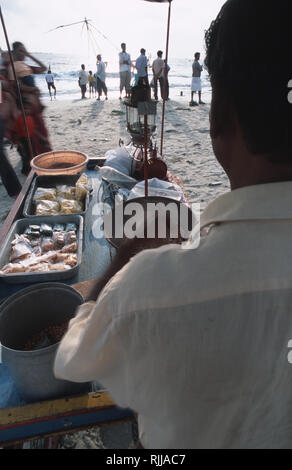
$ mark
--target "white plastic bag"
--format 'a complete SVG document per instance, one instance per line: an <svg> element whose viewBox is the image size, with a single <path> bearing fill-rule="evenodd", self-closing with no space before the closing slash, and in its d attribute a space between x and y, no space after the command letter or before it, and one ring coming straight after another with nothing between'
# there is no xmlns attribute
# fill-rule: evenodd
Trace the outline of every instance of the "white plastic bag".
<svg viewBox="0 0 292 470"><path fill-rule="evenodd" d="M132 148L131 146L129 147L120 147L116 149L108 151L105 155L106 159L107 159L104 166L111 167L128 176L131 176L135 171L135 165L136 167L135 161L131 158Z"/></svg>
<svg viewBox="0 0 292 470"><path fill-rule="evenodd" d="M156 178L148 180L148 195L151 196L165 197L171 199L179 201L184 201L184 195L182 189L176 184L160 180ZM137 184L132 190L129 196L128 200L137 199L135 198L145 197L145 182L143 181Z"/></svg>

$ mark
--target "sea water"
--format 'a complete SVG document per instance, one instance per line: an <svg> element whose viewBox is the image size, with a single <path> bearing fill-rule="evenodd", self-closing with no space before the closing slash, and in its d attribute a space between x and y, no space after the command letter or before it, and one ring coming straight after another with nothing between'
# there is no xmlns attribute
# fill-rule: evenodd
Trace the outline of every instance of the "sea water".
<svg viewBox="0 0 292 470"><path fill-rule="evenodd" d="M87 73L90 69L95 74L97 68L95 56L89 57L86 53L85 56L42 53L33 54L48 67L50 66L55 79L55 83L57 90L57 100L74 100L80 99L80 89L78 85L78 78L81 64L85 64ZM191 95L192 67L193 59L189 58L183 59L175 59L169 58L170 73L169 71L170 99L181 101L190 101ZM106 84L108 88L108 93L109 99L119 98L119 64L118 57L106 58L102 58L107 64L107 70ZM209 103L211 98L211 87L208 74L205 69L202 74L202 100ZM43 99L48 99L49 95L47 85L45 79L45 74L36 76L36 85L40 88ZM152 71L150 66L149 71L149 79L152 80ZM149 62L152 66L153 58Z"/></svg>

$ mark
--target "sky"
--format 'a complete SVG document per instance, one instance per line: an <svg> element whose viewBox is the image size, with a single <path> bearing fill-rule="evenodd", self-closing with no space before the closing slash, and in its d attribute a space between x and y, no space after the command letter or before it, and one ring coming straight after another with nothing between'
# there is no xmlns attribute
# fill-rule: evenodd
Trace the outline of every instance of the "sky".
<svg viewBox="0 0 292 470"><path fill-rule="evenodd" d="M121 42L127 42L127 49L131 54L133 59L139 56L139 52L142 47L146 49L147 53L155 56L158 49L165 51L168 3L159 4L140 0L38 0L0 0L10 42L22 41L30 52L47 52L67 54L82 54L95 49L105 57L114 57L118 52ZM169 57L173 58L192 59L195 52L200 51L204 56L204 32L217 15L225 0L172 0L172 13ZM58 26L83 20L86 16L90 20L96 29L92 28L92 33L82 32L82 25L78 25L48 33L48 31ZM0 48L6 49L3 32L0 36Z"/></svg>

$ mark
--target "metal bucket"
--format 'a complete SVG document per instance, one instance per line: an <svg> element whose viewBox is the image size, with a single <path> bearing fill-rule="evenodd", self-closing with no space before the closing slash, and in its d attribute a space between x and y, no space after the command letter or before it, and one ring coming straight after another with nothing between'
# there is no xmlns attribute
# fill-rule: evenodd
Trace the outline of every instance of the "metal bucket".
<svg viewBox="0 0 292 470"><path fill-rule="evenodd" d="M23 349L28 340L50 326L57 326L69 321L74 317L76 310L83 302L82 297L73 289L67 285L56 283L47 283L30 287L12 296L0 306L0 341L2 345L2 362L7 365L19 392L27 402L42 401L87 392L90 388L90 384L78 384L56 379L53 372L53 365L59 343L40 350L25 352Z"/></svg>

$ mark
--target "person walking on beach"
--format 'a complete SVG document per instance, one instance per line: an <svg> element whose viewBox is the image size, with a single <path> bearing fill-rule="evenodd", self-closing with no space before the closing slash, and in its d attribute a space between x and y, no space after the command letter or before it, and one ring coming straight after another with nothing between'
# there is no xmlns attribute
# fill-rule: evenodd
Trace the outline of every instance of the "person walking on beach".
<svg viewBox="0 0 292 470"><path fill-rule="evenodd" d="M138 80L146 85L149 85L148 74L148 63L146 55L146 51L143 47L140 52L142 54L137 58L135 67L136 67L138 75Z"/></svg>
<svg viewBox="0 0 292 470"><path fill-rule="evenodd" d="M87 86L88 80L88 74L85 70L85 66L83 63L81 66L81 69L79 73L79 81L78 79L79 86L81 89L81 99L86 99Z"/></svg>
<svg viewBox="0 0 292 470"><path fill-rule="evenodd" d="M89 71L88 82L89 84L89 88L90 98L94 98L96 95L96 79L93 75L92 71Z"/></svg>
<svg viewBox="0 0 292 470"><path fill-rule="evenodd" d="M15 198L21 190L21 185L13 167L12 166L6 154L4 147L4 138L7 134L6 133L13 125L16 115L17 109L15 99L5 73L5 67L1 64L0 77L0 84L2 92L2 96L0 102L0 175L4 186L9 196ZM1 55L2 64L4 62Z"/></svg>
<svg viewBox="0 0 292 470"><path fill-rule="evenodd" d="M97 70L96 74L97 80L97 88L98 96L97 100L100 101L102 94L103 91L105 95L105 100L109 100L107 94L108 92L106 84L106 66L102 59L101 54L97 55Z"/></svg>
<svg viewBox="0 0 292 470"><path fill-rule="evenodd" d="M164 69L165 63L163 59L162 60L163 52L159 50L157 53L157 59L155 59L152 66L154 85L154 98L157 102L158 100L158 81L160 85L160 89L161 97L163 100L164 89L163 85L164 85L163 71Z"/></svg>
<svg viewBox="0 0 292 470"><path fill-rule="evenodd" d="M131 56L126 51L126 45L127 44L123 43L121 45L122 51L119 55L120 73L120 101L122 98L122 94L124 87L126 94L126 98L129 97L131 86Z"/></svg>
<svg viewBox="0 0 292 470"><path fill-rule="evenodd" d="M203 68L200 63L200 53L196 52L194 57L194 61L192 67L193 72L192 76L191 95L191 99L190 106L197 106L198 104L198 103L194 101L194 95L197 91L198 92L199 100L199 104L206 104L201 100L202 91L201 78L201 74L203 70Z"/></svg>
<svg viewBox="0 0 292 470"><path fill-rule="evenodd" d="M54 99L56 99L56 89L54 81L54 77L52 73L50 67L45 77L48 86L50 97L51 97L51 101L53 100L51 91L51 87L54 91Z"/></svg>

